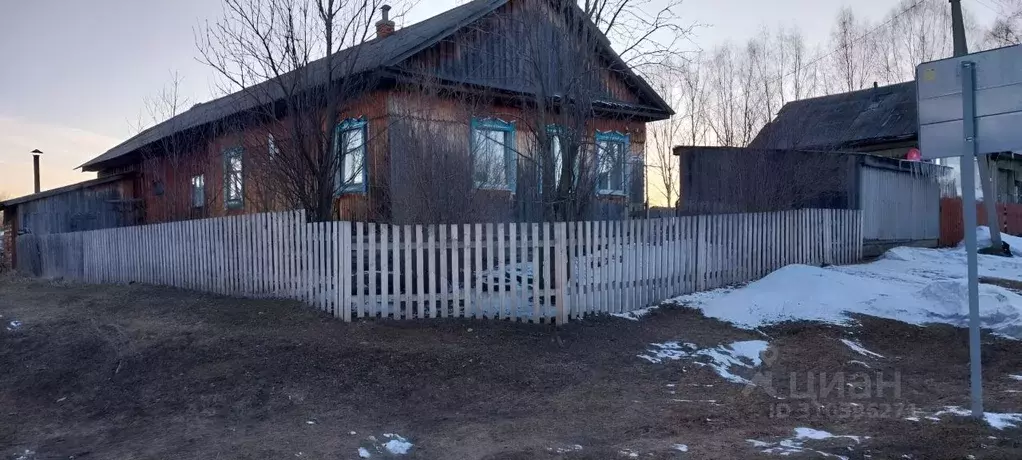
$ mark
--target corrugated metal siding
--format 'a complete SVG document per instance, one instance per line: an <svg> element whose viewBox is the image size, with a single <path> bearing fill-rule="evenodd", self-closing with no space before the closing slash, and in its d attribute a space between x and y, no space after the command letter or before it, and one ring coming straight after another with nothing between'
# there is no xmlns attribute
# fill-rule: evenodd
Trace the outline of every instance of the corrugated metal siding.
<svg viewBox="0 0 1022 460"><path fill-rule="evenodd" d="M910 240L937 240L940 235L940 185L935 179L926 175L862 166L860 178L860 204L863 211L863 237L867 240L905 241Z"/></svg>

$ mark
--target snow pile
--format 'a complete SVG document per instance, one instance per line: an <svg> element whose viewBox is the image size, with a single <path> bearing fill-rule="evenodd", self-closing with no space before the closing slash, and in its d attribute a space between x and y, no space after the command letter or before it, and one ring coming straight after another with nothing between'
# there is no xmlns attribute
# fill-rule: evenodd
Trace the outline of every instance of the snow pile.
<svg viewBox="0 0 1022 460"><path fill-rule="evenodd" d="M768 343L762 340L738 341L713 348L699 349L697 345L690 343L667 342L651 344L647 354L636 355L652 363L661 363L667 360L694 359L702 359L708 362L698 361L693 363L702 366L710 366L718 375L731 382L742 384L750 384L749 380L734 374L732 368L753 368L762 365L760 354L768 348Z"/></svg>
<svg viewBox="0 0 1022 460"><path fill-rule="evenodd" d="M794 436L790 438L785 439L775 442L769 442L751 439L746 439L754 448L761 449L761 452L768 454L777 454L783 456L802 453L814 453L822 456L826 458L837 458L847 460L847 457L832 454L808 448L804 446L805 441L810 440L841 439L848 439L857 444L863 439L868 439L868 437L864 437L844 435L834 435L829 432L802 427L794 428Z"/></svg>
<svg viewBox="0 0 1022 460"><path fill-rule="evenodd" d="M944 323L960 326L967 326L968 316L965 252L961 249L928 249L903 247L890 250L883 258L868 264L825 268L803 265L789 265L741 288L679 297L672 301L698 307L708 316L730 322L740 327L751 328L787 321L807 320L841 324L848 323L848 313L857 313L893 319L913 324ZM1022 336L1022 296L999 286L980 284L980 307L983 326L1001 334L1016 337ZM1022 257L1014 258L980 255L980 275L1022 281ZM1015 238L1019 243L1018 249L1022 252L1022 238Z"/></svg>

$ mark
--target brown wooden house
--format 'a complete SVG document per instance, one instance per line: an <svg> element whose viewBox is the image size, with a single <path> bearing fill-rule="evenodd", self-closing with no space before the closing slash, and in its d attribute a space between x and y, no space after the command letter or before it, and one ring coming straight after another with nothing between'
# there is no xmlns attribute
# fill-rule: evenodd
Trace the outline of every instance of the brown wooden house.
<svg viewBox="0 0 1022 460"><path fill-rule="evenodd" d="M398 30L386 17L377 24L377 38L339 53L360 56L360 61L339 78L360 78L371 83L356 101L343 106L336 129L335 145L363 161L341 164L333 218L397 223L432 222L439 212L456 215L467 221L536 220L540 213L535 209L541 181L532 150L536 136L535 104L537 87L567 71L551 64L572 58L557 51L573 49L555 45L576 33L562 15L583 14L574 2L562 0L475 0L424 21ZM282 201L262 187L275 155L286 155L290 140L275 128L289 115L271 121L254 115L257 109L275 105L273 97L258 99L242 91L194 107L126 141L81 166L84 171L96 171L100 177L132 174L145 223L280 209ZM606 163L601 155L617 154L612 164L599 168L588 218L623 219L641 209L644 199L642 170L646 123L668 117L673 111L612 49L603 35L591 50L600 66L592 71L599 85L590 102L594 115L585 128L595 162ZM552 39L541 81L525 77L536 74L536 64L521 35L538 31ZM544 98L554 112L565 102L563 94L555 92ZM585 27L597 28L586 18ZM559 127L546 126L553 134Z"/></svg>

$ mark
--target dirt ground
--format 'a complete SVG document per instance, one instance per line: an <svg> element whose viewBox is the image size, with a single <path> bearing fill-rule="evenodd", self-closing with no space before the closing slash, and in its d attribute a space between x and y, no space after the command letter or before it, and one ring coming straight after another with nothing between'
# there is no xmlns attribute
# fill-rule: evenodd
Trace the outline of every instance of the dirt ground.
<svg viewBox="0 0 1022 460"><path fill-rule="evenodd" d="M148 286L89 286L0 276L0 459L354 459L362 448L374 458L453 459L779 458L749 440L802 446L785 458L969 458L1022 458L1022 429L998 430L962 417L942 415L939 422L924 418L948 405L968 406L967 330L941 326L918 327L867 317L851 328L792 323L760 331L739 330L682 307L663 308L638 321L607 317L576 322L560 329L499 321L371 321L346 324L291 302L235 299ZM741 340L769 340L761 369L735 371L759 383L755 387L727 382L708 367L686 359L655 364L638 358L653 342L678 341L709 347ZM984 367L988 412L1022 412L1022 382L1008 377L1022 372L1022 342L990 336L984 338ZM808 391L807 376L850 375L881 371L888 386L879 397L856 398L834 389L814 402L797 396ZM805 427L861 437L790 441L795 427ZM396 438L396 433L413 445L404 456L389 454L381 445ZM840 340L853 339L884 358L859 355Z"/></svg>

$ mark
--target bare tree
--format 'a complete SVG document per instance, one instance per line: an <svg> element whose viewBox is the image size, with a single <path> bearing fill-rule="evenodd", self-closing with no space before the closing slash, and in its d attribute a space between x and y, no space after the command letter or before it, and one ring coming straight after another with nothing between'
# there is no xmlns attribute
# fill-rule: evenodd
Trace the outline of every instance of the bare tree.
<svg viewBox="0 0 1022 460"><path fill-rule="evenodd" d="M251 134L255 139L251 144L267 146L260 155L245 156L246 161L273 161L259 167L269 172L260 186L273 191L282 206L306 209L314 221L331 219L335 195L353 185L365 186L363 174L366 156L365 143L355 144L357 136L346 137L335 151L335 133L344 116L358 117L357 104L378 76L361 71L372 58L361 45L375 36L374 19L382 0L224 0L225 18L208 26L196 37L201 59L222 77L226 91L241 90L248 100L239 103L245 114L240 121L246 126L261 126ZM241 185L228 181L227 193L241 193Z"/></svg>
<svg viewBox="0 0 1022 460"><path fill-rule="evenodd" d="M538 182L536 201L544 220L572 220L588 217L598 187L627 195L628 174L635 162L629 144L602 141L592 135L607 118L621 81L630 70L616 66L614 52L607 53L612 42L618 44L617 54L632 67L661 68L664 62L675 62L679 54L674 44L687 36L688 30L678 24L674 11L679 1L657 2L644 0L583 0L577 5L571 1L555 2L533 2L533 8L523 8L513 15L501 33L515 40L519 55L512 57L523 65L519 81L527 87L520 122L525 128L520 142L520 161Z"/></svg>
<svg viewBox="0 0 1022 460"><path fill-rule="evenodd" d="M871 84L874 73L875 61L871 55L873 37L867 32L872 28L868 23L857 18L852 10L848 7L844 7L838 14L835 26L831 33L831 45L835 51L832 56L832 66L833 70L840 80L841 86L835 89L842 91L853 91L864 88Z"/></svg>
<svg viewBox="0 0 1022 460"><path fill-rule="evenodd" d="M641 72L647 67L656 67L668 62L685 61L685 56L681 44L690 38L693 25L683 23L678 12L681 8L682 0L577 0L586 17L596 25L601 33L618 46L617 52L629 66Z"/></svg>
<svg viewBox="0 0 1022 460"><path fill-rule="evenodd" d="M518 180L519 193L528 187L514 168L508 168L503 155L489 155L488 145L471 138L466 149L466 134L472 127L472 121L489 117L515 124L518 116L512 112L494 111L494 100L487 91L446 86L438 77L424 77L415 82L404 83L399 90L391 94L393 111L389 114L390 126L388 140L391 150L400 153L389 167L393 175L388 189L392 221L398 223L452 224L485 221L503 221L515 218L517 202L514 195L499 185ZM513 151L515 156L521 156L514 139L499 138L494 143ZM509 141L511 145L500 145Z"/></svg>
<svg viewBox="0 0 1022 460"><path fill-rule="evenodd" d="M703 64L707 67L707 82L711 103L706 109L706 122L718 145L731 146L745 146L751 141L762 126L769 118L765 95L772 94L764 89L761 73L757 67L757 61L763 58L761 44L752 39L744 48L737 48L728 42L716 48L710 59Z"/></svg>
<svg viewBox="0 0 1022 460"><path fill-rule="evenodd" d="M688 124L688 129L684 141L693 146L705 144L708 127L705 121L706 115L705 109L709 99L705 70L701 59L696 59L679 69L680 78L683 89L685 107L681 113L685 113ZM680 110L675 106L676 111Z"/></svg>
<svg viewBox="0 0 1022 460"><path fill-rule="evenodd" d="M1002 7L1000 14L994 21L990 28L984 34L983 46L987 48L993 48L1014 45L1022 43L1022 0L1004 0L1000 2Z"/></svg>
<svg viewBox="0 0 1022 460"><path fill-rule="evenodd" d="M647 198L655 188L667 206L673 207L678 197L678 160L673 154L673 146L691 139L686 137L686 128L693 125L691 121L696 119L695 106L685 104L690 96L685 93L684 78L678 75L679 72L667 69L653 77L652 86L669 105L676 108L677 113L664 120L651 123L647 126L647 136L646 155L651 158L647 165L651 172L647 181L648 185Z"/></svg>
<svg viewBox="0 0 1022 460"><path fill-rule="evenodd" d="M128 122L134 132L140 135L157 135L159 140L140 149L142 160L140 174L144 192L150 195L145 212L149 221L160 221L194 217L205 217L219 195L213 190L203 187L200 194L193 193L198 180L200 186L204 186L205 180L202 172L211 159L204 147L205 141L211 138L204 131L187 135L182 132L186 128L185 121L177 117L190 108L190 100L182 94L183 77L173 70L167 83L152 95L143 99L143 107L134 123ZM139 213L140 202L120 203L122 213Z"/></svg>

